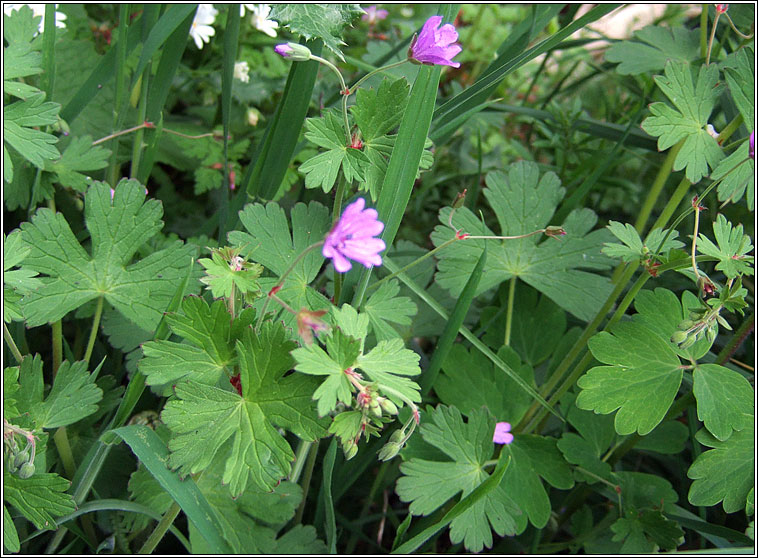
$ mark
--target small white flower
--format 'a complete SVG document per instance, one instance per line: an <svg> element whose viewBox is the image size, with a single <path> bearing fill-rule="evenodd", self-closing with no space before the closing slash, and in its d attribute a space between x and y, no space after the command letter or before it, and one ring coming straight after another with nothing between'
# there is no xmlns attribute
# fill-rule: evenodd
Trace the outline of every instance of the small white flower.
<svg viewBox="0 0 758 558"><path fill-rule="evenodd" d="M254 108L252 107L247 109L246 115L248 124L251 126L255 126L259 123L260 113Z"/></svg>
<svg viewBox="0 0 758 558"><path fill-rule="evenodd" d="M28 6L33 12L34 17L41 16L41 20L39 26L39 33L44 33L45 4L3 4L3 10L6 15L10 16L12 12L18 10L23 6ZM64 22L67 18L66 14L55 11L55 25L59 28L65 28L66 26ZM56 9L59 4L55 4Z"/></svg>
<svg viewBox="0 0 758 558"><path fill-rule="evenodd" d="M248 83L250 78L249 77L249 67L247 61L242 61L240 62L236 62L234 66L234 78L238 79L244 83Z"/></svg>
<svg viewBox="0 0 758 558"><path fill-rule="evenodd" d="M711 137L718 140L718 138L719 134L711 124L707 124L706 129L706 130Z"/></svg>
<svg viewBox="0 0 758 558"><path fill-rule="evenodd" d="M211 37L215 35L215 30L211 25L215 22L215 18L219 12L214 8L212 4L199 4L189 33L193 39L198 49L202 49L205 43L209 42Z"/></svg>
<svg viewBox="0 0 758 558"><path fill-rule="evenodd" d="M276 29L278 28L278 22L268 19L271 10L271 6L267 4L246 4L245 6L253 12L251 23L257 29L271 37L276 37L277 35Z"/></svg>

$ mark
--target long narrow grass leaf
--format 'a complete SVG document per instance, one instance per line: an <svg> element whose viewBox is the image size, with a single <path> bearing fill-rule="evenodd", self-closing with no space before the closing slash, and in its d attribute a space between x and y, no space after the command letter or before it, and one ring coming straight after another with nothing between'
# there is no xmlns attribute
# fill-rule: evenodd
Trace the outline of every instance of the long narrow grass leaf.
<svg viewBox="0 0 758 558"><path fill-rule="evenodd" d="M325 516L325 529L328 549L330 554L336 554L336 526L333 497L332 496L332 476L336 457L337 443L337 439L333 438L326 453L323 463L323 472L322 489L321 494L324 502Z"/></svg>
<svg viewBox="0 0 758 558"><path fill-rule="evenodd" d="M187 517L198 530L214 553L229 553L230 549L221 535L222 529L213 509L190 476L181 481L178 474L168 469L167 464L169 456L169 451L167 447L154 431L144 425L132 425L119 428L113 431L127 443L139 460L181 508Z"/></svg>
<svg viewBox="0 0 758 558"><path fill-rule="evenodd" d="M421 380L422 395L428 394L436 379L443 362L453 345L475 295L487 258L487 244L485 247L472 273L469 277L461 293L440 337L430 363Z"/></svg>
<svg viewBox="0 0 758 558"><path fill-rule="evenodd" d="M483 74L474 84L451 99L436 110L434 116L434 128L431 134L431 139L437 144L443 139L437 134L436 127L454 119L485 101L492 93L506 76L529 61L553 48L565 38L594 21L616 9L619 4L598 5L584 15L571 23L530 49L513 58L510 49L504 53L490 66L492 70Z"/></svg>

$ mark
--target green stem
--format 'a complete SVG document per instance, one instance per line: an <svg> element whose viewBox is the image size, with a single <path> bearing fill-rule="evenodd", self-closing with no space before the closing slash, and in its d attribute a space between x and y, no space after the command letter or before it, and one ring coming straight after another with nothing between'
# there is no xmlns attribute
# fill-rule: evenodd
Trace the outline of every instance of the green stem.
<svg viewBox="0 0 758 558"><path fill-rule="evenodd" d="M702 4L700 22L700 55L703 60L706 56L707 50L707 36L708 26L708 14L709 4Z"/></svg>
<svg viewBox="0 0 758 558"><path fill-rule="evenodd" d="M708 41L707 52L706 51L705 63L706 67L710 62L710 60L712 49L713 43L717 26L721 13L717 10L715 15L710 37Z"/></svg>
<svg viewBox="0 0 758 558"><path fill-rule="evenodd" d="M658 172L639 213L634 226L638 233L642 234L651 212L661 192L671 173L674 162L681 149L684 144L684 138L669 151L665 160Z"/></svg>
<svg viewBox="0 0 758 558"><path fill-rule="evenodd" d="M378 73L400 66L408 62L408 59L403 59L403 60L380 67L371 71L361 78L354 84L350 88L350 93L353 93L367 80Z"/></svg>
<svg viewBox="0 0 758 558"><path fill-rule="evenodd" d="M301 474L309 451L314 442L311 442L300 439L299 441L295 460L288 480L294 483L298 483Z"/></svg>
<svg viewBox="0 0 758 558"><path fill-rule="evenodd" d="M548 405L554 406L567 390L571 388L574 384L584 372L586 368L592 361L593 357L592 353L588 351L572 371L562 384L548 400ZM635 283L622 300L613 315L603 329L603 331L608 331L615 323L619 321L630 305L634 298L650 277L649 273L642 273ZM535 417L524 430L525 433L530 433L546 416L546 412L541 407Z"/></svg>
<svg viewBox="0 0 758 558"><path fill-rule="evenodd" d="M53 378L56 375L62 361L62 320L57 320L51 324L52 344L52 368Z"/></svg>
<svg viewBox="0 0 758 558"><path fill-rule="evenodd" d="M347 96L349 95L349 91L341 73L335 65L323 58L312 54L310 58L330 68L338 77L341 85L342 105L342 111L347 141L346 145L350 145L352 141L347 110Z"/></svg>
<svg viewBox="0 0 758 558"><path fill-rule="evenodd" d="M303 258L306 254L315 248L323 245L324 241L323 240L309 246L298 255L287 270L282 275L276 285L271 289L270 294L275 294L281 287L284 283L288 275L293 271L295 267ZM260 314L257 321L255 330L259 333L265 314L266 310L272 296L267 296Z"/></svg>
<svg viewBox="0 0 758 558"><path fill-rule="evenodd" d="M333 227L337 223L340 217L346 184L345 176L341 175L336 189L333 207ZM343 280L343 274L339 273L335 267L334 272L334 302L339 305ZM343 97L346 99L347 95Z"/></svg>
<svg viewBox="0 0 758 558"><path fill-rule="evenodd" d="M303 494L302 499L294 518L294 524L297 525L301 524L307 497L309 490L318 453L318 444L312 444L309 450L307 462L305 466L302 486Z"/></svg>
<svg viewBox="0 0 758 558"><path fill-rule="evenodd" d="M113 112L113 132L112 137L117 137L115 131L120 128L124 120L126 112L123 108L125 98L126 82L128 69L126 65L127 51L127 37L130 15L130 4L121 4L119 8L119 19L118 36L116 46L116 62L115 79L116 85ZM117 141L113 146L107 174L107 180L114 189L118 181L118 155L119 145Z"/></svg>
<svg viewBox="0 0 758 558"><path fill-rule="evenodd" d="M730 138L737 129L741 126L744 121L744 119L741 113L738 113L729 123L719 134L717 140L718 144L723 146L723 142Z"/></svg>
<svg viewBox="0 0 758 558"><path fill-rule="evenodd" d="M103 309L104 296L100 296L98 300L96 309L88 342L83 360L89 362L96 338Z"/></svg>
<svg viewBox="0 0 758 558"><path fill-rule="evenodd" d="M651 229L662 228L666 225L671 217L691 186L691 182L687 179L683 178L672 195L664 209L652 226Z"/></svg>
<svg viewBox="0 0 758 558"><path fill-rule="evenodd" d="M175 501L163 516L161 520L152 532L138 552L140 554L151 554L153 551L168 531L181 510L180 506Z"/></svg>
<svg viewBox="0 0 758 558"><path fill-rule="evenodd" d="M505 332L504 345L509 346L511 334L513 311L515 295L515 291L517 276L515 275L511 277L509 284L509 291L507 311L506 317Z"/></svg>
<svg viewBox="0 0 758 558"><path fill-rule="evenodd" d="M65 472L70 480L74 477L76 470L76 465L68 438L66 428L67 427L63 426L57 429L53 437L59 455L63 464Z"/></svg>
<svg viewBox="0 0 758 558"><path fill-rule="evenodd" d="M3 322L3 331L4 339L16 361L20 364L23 359L23 356L20 352L15 343L5 322Z"/></svg>
<svg viewBox="0 0 758 558"><path fill-rule="evenodd" d="M141 78L141 92L139 104L139 111L136 122L144 124L146 117L148 91L150 78L151 62L148 62ZM135 137L132 152L132 158L130 170L130 178L136 178L143 150L144 127L139 127Z"/></svg>

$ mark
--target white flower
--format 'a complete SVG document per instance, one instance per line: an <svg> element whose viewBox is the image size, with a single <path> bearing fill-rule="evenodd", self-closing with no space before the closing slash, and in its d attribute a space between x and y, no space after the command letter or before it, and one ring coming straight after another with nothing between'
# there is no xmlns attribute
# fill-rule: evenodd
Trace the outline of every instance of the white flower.
<svg viewBox="0 0 758 558"><path fill-rule="evenodd" d="M211 37L215 35L215 29L211 26L219 12L211 4L199 4L189 33L195 42L198 49L202 49L204 44L209 42Z"/></svg>
<svg viewBox="0 0 758 558"><path fill-rule="evenodd" d="M41 16L41 20L39 26L39 33L44 33L45 4L3 4L3 10L6 16L10 16L13 11L19 10L23 6L28 6L33 12L34 17ZM67 18L66 14L55 11L55 26L61 28L65 28L66 26L64 22ZM56 9L59 4L55 4Z"/></svg>
<svg viewBox="0 0 758 558"><path fill-rule="evenodd" d="M251 19L252 26L271 37L276 37L277 35L275 29L277 29L279 24L275 21L267 19L271 10L271 6L267 4L246 4L245 6L254 13Z"/></svg>
<svg viewBox="0 0 758 558"><path fill-rule="evenodd" d="M251 107L246 111L247 121L250 126L256 126L259 121L260 114L255 108Z"/></svg>
<svg viewBox="0 0 758 558"><path fill-rule="evenodd" d="M238 79L244 83L248 83L250 78L249 77L249 67L247 61L242 61L240 62L236 62L234 66L234 78Z"/></svg>

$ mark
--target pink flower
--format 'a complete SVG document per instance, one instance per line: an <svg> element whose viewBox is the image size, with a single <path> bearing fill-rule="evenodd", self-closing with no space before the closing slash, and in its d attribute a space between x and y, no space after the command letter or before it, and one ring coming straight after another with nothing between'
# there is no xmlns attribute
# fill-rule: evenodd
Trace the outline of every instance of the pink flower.
<svg viewBox="0 0 758 558"><path fill-rule="evenodd" d="M749 156L751 159L755 159L755 146L754 135L754 131L750 133L749 140Z"/></svg>
<svg viewBox="0 0 758 558"><path fill-rule="evenodd" d="M319 332L330 329L327 323L320 319L327 312L326 310L312 311L303 308L297 313L296 317L298 328L298 333L307 346L313 343L313 333L319 334Z"/></svg>
<svg viewBox="0 0 758 558"><path fill-rule="evenodd" d="M509 444L513 442L514 436L510 432L511 428L511 424L507 422L498 422L496 425L493 438L493 442L499 444Z"/></svg>
<svg viewBox="0 0 758 558"><path fill-rule="evenodd" d="M463 49L457 44L458 34L452 24L446 24L439 28L443 16L432 16L427 20L418 36L414 37L408 52L408 58L421 64L434 65L446 65L458 68L461 64L450 60Z"/></svg>
<svg viewBox="0 0 758 558"><path fill-rule="evenodd" d="M353 267L347 258L351 259L362 264L368 268L373 265L382 265L382 260L379 253L386 248L385 242L378 238L372 238L381 233L385 225L377 219L379 213L374 209L364 209L365 201L362 197L347 206L339 220L326 237L322 252L323 256L332 259L335 270L341 273L348 271Z"/></svg>
<svg viewBox="0 0 758 558"><path fill-rule="evenodd" d="M363 14L361 19L368 22L370 26L371 25L375 25L376 21L385 19L388 15L388 11L383 9L377 9L377 5L372 5L365 9L366 14Z"/></svg>
<svg viewBox="0 0 758 558"><path fill-rule="evenodd" d="M725 13L728 9L729 4L716 4L716 11L719 13Z"/></svg>

